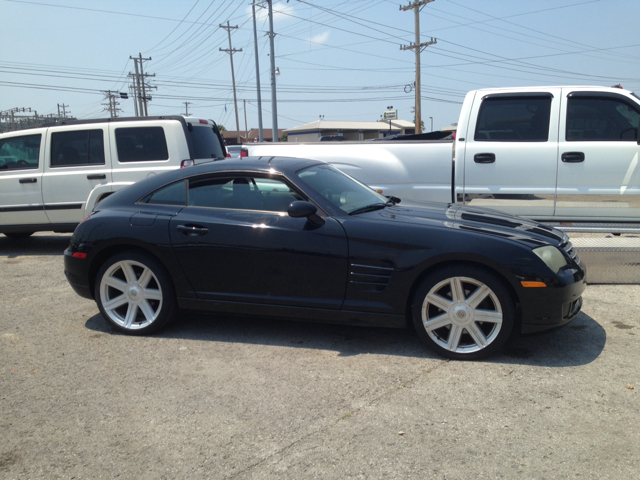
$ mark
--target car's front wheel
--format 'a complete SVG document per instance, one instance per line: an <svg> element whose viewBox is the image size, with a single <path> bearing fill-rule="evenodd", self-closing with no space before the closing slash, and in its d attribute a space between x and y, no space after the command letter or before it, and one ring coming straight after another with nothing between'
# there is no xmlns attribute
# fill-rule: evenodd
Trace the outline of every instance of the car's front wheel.
<svg viewBox="0 0 640 480"><path fill-rule="evenodd" d="M490 272L472 265L461 265L438 270L428 275L417 289L412 306L412 313L414 325L419 335L430 348L447 358L476 360L490 356L503 346L511 335L515 321L515 305L509 291L498 277Z"/></svg>
<svg viewBox="0 0 640 480"><path fill-rule="evenodd" d="M131 334L146 334L156 331L172 320L176 311L176 303L174 290L169 274L160 263L148 255L137 252L123 252L112 257L104 263L97 274L95 288L95 298L101 313L116 329Z"/></svg>

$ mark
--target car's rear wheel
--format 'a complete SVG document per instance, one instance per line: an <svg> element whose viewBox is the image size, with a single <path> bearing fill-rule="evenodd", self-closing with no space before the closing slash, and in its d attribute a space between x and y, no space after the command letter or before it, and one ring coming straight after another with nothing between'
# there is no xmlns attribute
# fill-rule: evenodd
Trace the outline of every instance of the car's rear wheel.
<svg viewBox="0 0 640 480"><path fill-rule="evenodd" d="M515 305L510 293L501 280L493 273L472 265L461 265L438 270L430 274L422 281L415 294L412 309L413 322L418 333L428 346L443 356L452 359L481 359L491 355L503 346L510 337L515 321Z"/></svg>
<svg viewBox="0 0 640 480"><path fill-rule="evenodd" d="M173 284L165 268L156 260L145 254L137 252L123 252L112 257L104 263L97 274L95 288L95 298L101 313L116 329L131 334L146 334L156 331L172 320L177 309Z"/></svg>

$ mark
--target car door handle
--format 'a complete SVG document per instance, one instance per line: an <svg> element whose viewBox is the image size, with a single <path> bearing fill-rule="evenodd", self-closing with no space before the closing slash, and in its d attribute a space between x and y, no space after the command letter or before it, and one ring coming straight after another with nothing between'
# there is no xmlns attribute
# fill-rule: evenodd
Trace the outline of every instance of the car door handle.
<svg viewBox="0 0 640 480"><path fill-rule="evenodd" d="M570 163L579 163L584 161L585 160L585 156L583 152L566 152L561 155L561 159L563 162Z"/></svg>
<svg viewBox="0 0 640 480"><path fill-rule="evenodd" d="M474 155L474 162L483 164L494 163L495 161L495 154L491 153L480 153Z"/></svg>
<svg viewBox="0 0 640 480"><path fill-rule="evenodd" d="M208 229L205 227L201 227L194 225L177 225L177 230L186 235L191 236L200 236L208 234Z"/></svg>
<svg viewBox="0 0 640 480"><path fill-rule="evenodd" d="M37 182L37 178L23 178L19 180L19 183L24 184L38 183Z"/></svg>
<svg viewBox="0 0 640 480"><path fill-rule="evenodd" d="M87 179L92 180L102 179L106 179L106 174L89 174L91 175L87 175Z"/></svg>

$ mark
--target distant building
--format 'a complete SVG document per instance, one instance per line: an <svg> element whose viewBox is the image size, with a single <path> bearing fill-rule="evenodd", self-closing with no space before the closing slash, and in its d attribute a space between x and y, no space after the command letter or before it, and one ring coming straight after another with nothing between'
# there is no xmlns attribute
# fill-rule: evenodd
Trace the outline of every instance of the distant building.
<svg viewBox="0 0 640 480"><path fill-rule="evenodd" d="M381 138L391 135L404 134L411 134L415 133L415 124L407 121L401 120L366 122L332 121L318 120L311 123L284 130L288 137L288 141L293 142L315 142L322 136L339 135L343 136L349 141L360 141Z"/></svg>
<svg viewBox="0 0 640 480"><path fill-rule="evenodd" d="M257 142L259 137L259 133L258 129L253 129L248 131L240 131L241 144ZM221 132L227 145L234 145L238 144L237 139L237 132L225 130ZM271 142L273 141L271 128L265 128L263 131L263 141L267 142ZM283 129L278 129L280 139L286 131Z"/></svg>

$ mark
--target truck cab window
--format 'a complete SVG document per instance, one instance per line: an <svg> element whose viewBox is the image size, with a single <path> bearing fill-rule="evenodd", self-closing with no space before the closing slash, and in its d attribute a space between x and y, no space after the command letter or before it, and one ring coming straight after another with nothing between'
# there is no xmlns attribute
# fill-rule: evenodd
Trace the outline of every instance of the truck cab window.
<svg viewBox="0 0 640 480"><path fill-rule="evenodd" d="M479 110L474 139L475 141L530 142L548 142L551 101L551 96L538 96L521 97L511 96L485 98Z"/></svg>
<svg viewBox="0 0 640 480"><path fill-rule="evenodd" d="M606 97L568 97L566 124L566 141L636 141L638 132L638 126L640 122L640 111L622 99Z"/></svg>

